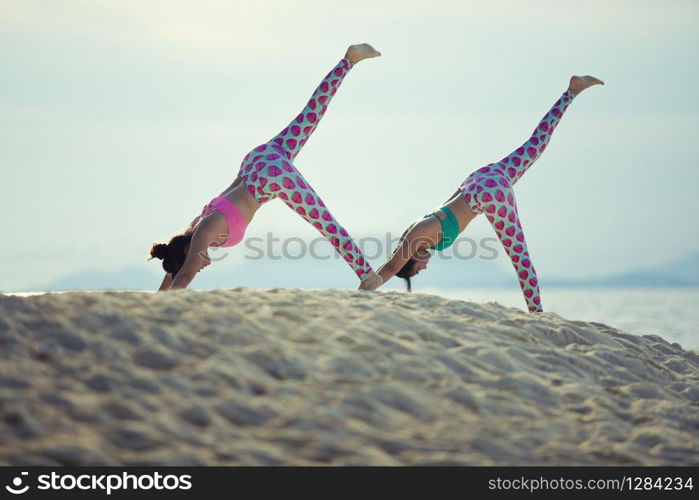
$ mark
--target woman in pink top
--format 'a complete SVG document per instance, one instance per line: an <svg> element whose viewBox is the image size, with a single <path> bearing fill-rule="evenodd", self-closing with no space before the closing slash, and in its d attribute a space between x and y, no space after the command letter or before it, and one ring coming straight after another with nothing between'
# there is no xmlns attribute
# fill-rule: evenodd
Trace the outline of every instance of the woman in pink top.
<svg viewBox="0 0 699 500"><path fill-rule="evenodd" d="M207 251L210 246L233 246L242 240L246 228L262 204L279 197L293 210L315 227L326 237L358 276L363 289L374 289L381 285L381 278L374 272L349 234L332 215L322 200L292 163L294 159L317 126L345 76L354 65L363 59L376 57L381 54L368 44L350 45L343 59L327 74L302 111L292 122L270 141L257 147L245 156L235 181L218 196L208 203L183 234L174 236L168 244L154 243L150 251L151 258L161 258L166 275L159 290L186 288L199 271L211 263Z"/></svg>

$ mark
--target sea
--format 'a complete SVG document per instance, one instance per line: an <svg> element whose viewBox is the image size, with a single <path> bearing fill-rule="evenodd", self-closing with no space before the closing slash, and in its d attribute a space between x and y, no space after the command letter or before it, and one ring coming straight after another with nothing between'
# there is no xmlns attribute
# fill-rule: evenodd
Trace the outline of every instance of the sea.
<svg viewBox="0 0 699 500"><path fill-rule="evenodd" d="M669 342L680 344L684 349L699 350L699 288L569 288L549 287L541 291L543 310L554 312L567 319L599 322L638 335L654 334L660 336ZM496 302L504 306L526 309L524 301L519 288L475 288L471 289L425 288L418 291L450 298L484 303L489 302Z"/></svg>

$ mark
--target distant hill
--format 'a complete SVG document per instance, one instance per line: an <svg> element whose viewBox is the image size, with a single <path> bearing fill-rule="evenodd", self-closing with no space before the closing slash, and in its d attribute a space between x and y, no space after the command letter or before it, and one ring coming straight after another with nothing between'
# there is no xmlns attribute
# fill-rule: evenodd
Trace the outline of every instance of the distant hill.
<svg viewBox="0 0 699 500"><path fill-rule="evenodd" d="M297 288L353 288L357 286L357 280L347 265L339 259L317 260L310 258L295 260L290 259L270 260L249 260L242 263L215 263L197 276L192 286L198 289L229 288L240 286L254 288L292 287ZM699 286L699 251L675 262L656 267L581 280L574 280L550 278L541 279L546 287L690 287ZM446 288L507 287L516 285L515 274L492 261L476 259L461 262L457 265L436 255L430 262L428 271L415 278L413 284L416 291L428 287ZM159 285L163 275L158 262L111 271L84 271L67 275L59 279L14 291L103 290L107 289L124 290L155 290ZM395 279L387 284L387 289L399 289L403 287L402 280Z"/></svg>
<svg viewBox="0 0 699 500"><path fill-rule="evenodd" d="M692 287L699 286L699 251L674 262L661 266L647 268L601 277L596 277L584 280L547 280L547 286L600 287Z"/></svg>
<svg viewBox="0 0 699 500"><path fill-rule="evenodd" d="M272 288L276 287L295 288L353 288L358 286L358 281L349 267L340 259L317 260L310 258L303 259L249 260L238 264L224 262L214 263L195 278L192 287L199 289L228 288L241 286L252 288ZM164 276L159 263L150 262L142 265L111 271L84 271L70 274L48 283L41 283L15 291L104 290L156 290ZM414 287L441 287L448 288L512 286L515 282L514 272L506 273L492 261L469 260L458 265L435 257L429 264L430 270L415 278ZM402 280L393 279L387 285L387 289L403 289Z"/></svg>

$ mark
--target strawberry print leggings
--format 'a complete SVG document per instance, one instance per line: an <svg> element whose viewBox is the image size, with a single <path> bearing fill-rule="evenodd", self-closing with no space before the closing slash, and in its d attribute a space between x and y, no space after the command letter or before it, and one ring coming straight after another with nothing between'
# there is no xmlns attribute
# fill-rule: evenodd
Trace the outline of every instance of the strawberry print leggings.
<svg viewBox="0 0 699 500"><path fill-rule="evenodd" d="M348 59L343 58L326 76L312 95L306 106L296 118L276 136L268 142L257 147L245 156L238 174L254 198L261 204L278 197L288 206L321 232L331 243L362 281L372 269L349 234L332 215L323 201L292 163L312 133L327 110L327 106L352 66Z"/></svg>
<svg viewBox="0 0 699 500"><path fill-rule="evenodd" d="M530 312L542 312L537 276L528 251L513 192L513 186L542 154L563 114L574 98L574 93L566 91L539 123L529 139L519 148L498 162L483 167L471 173L459 188L474 213L485 213L513 264L527 305Z"/></svg>

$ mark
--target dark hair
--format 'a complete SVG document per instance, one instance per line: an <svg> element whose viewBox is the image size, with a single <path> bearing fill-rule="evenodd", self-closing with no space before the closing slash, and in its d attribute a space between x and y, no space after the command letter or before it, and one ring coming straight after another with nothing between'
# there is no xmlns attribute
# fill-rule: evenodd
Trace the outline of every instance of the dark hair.
<svg viewBox="0 0 699 500"><path fill-rule="evenodd" d="M411 278L415 274L412 272L415 259L411 256L404 266L394 275L405 280L406 290L410 293L412 290L411 282ZM403 240L406 236L412 226L411 225L403 232L399 240L397 250L401 245Z"/></svg>
<svg viewBox="0 0 699 500"><path fill-rule="evenodd" d="M163 260L163 269L174 277L179 271L183 265L186 257L185 248L191 241L192 233L188 234L182 234L173 236L168 244L158 243L153 243L150 252L151 258L157 258Z"/></svg>
<svg viewBox="0 0 699 500"><path fill-rule="evenodd" d="M415 260L412 256L399 271L394 275L405 280L406 288L409 293L412 291L411 282L411 277L415 275L413 271L413 265L415 264Z"/></svg>

